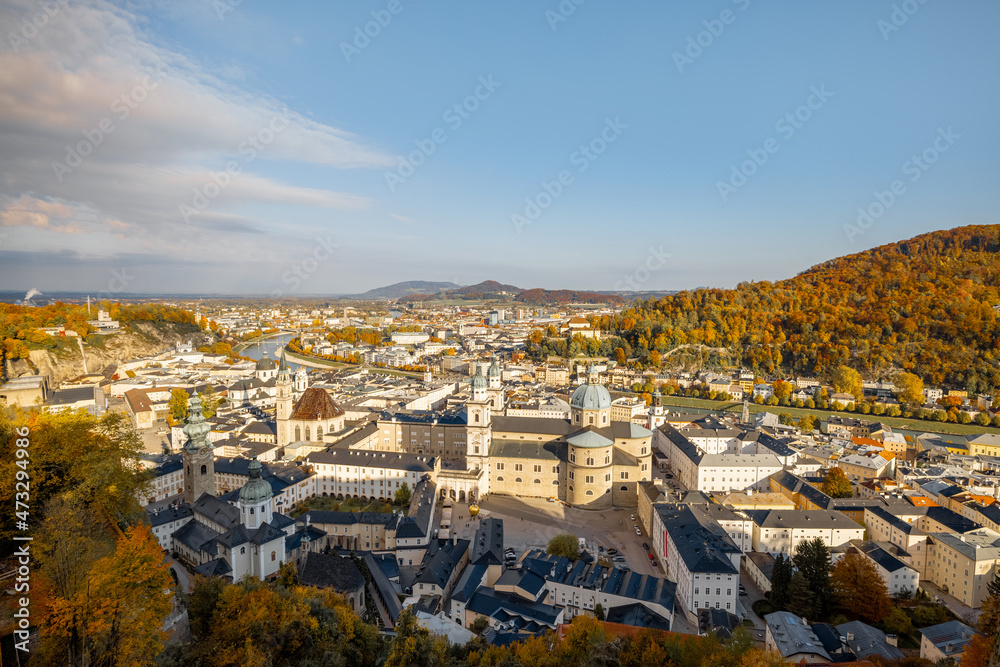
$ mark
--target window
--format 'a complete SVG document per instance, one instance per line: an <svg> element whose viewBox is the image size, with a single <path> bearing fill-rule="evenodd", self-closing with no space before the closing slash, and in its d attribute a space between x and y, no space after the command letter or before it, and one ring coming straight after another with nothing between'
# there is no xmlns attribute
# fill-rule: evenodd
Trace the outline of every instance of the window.
<svg viewBox="0 0 1000 667"><path fill-rule="evenodd" d="M323 434L323 428L320 424L320 426L317 426L317 431L316 436L317 434L317 440L322 440Z"/></svg>
<svg viewBox="0 0 1000 667"><path fill-rule="evenodd" d="M586 475L588 476L585 476L585 483L589 484L593 484L594 482L594 476L590 475Z"/></svg>
<svg viewBox="0 0 1000 667"><path fill-rule="evenodd" d="M277 552L273 551L271 553L271 560L273 563L276 559L276 553Z"/></svg>
<svg viewBox="0 0 1000 667"><path fill-rule="evenodd" d="M606 456L605 459L605 464L610 464L610 456Z"/></svg>
<svg viewBox="0 0 1000 667"><path fill-rule="evenodd" d="M594 459L590 457L589 456L586 460L586 465L589 466L593 466L594 464Z"/></svg>
<svg viewBox="0 0 1000 667"><path fill-rule="evenodd" d="M243 555L244 555L246 550L245 546L240 548L240 554Z"/></svg>
<svg viewBox="0 0 1000 667"><path fill-rule="evenodd" d="M621 492L622 491L628 491L627 486L624 486L624 485L620 487Z"/></svg>
<svg viewBox="0 0 1000 667"><path fill-rule="evenodd" d="M505 464L503 463L497 463L496 465L496 469L499 470L504 470Z"/></svg>
<svg viewBox="0 0 1000 667"><path fill-rule="evenodd" d="M518 476L515 480L515 483L521 483L522 481L523 480L519 477Z"/></svg>
<svg viewBox="0 0 1000 667"><path fill-rule="evenodd" d="M610 483L612 475L609 473L608 472L605 476L605 481Z"/></svg>
<svg viewBox="0 0 1000 667"><path fill-rule="evenodd" d="M202 475L207 474L207 467L206 465L202 465L201 468L201 473Z"/></svg>
<svg viewBox="0 0 1000 667"><path fill-rule="evenodd" d="M645 446L641 448L641 454L644 455L646 454L646 448Z"/></svg>
<svg viewBox="0 0 1000 667"><path fill-rule="evenodd" d="M727 589L727 596L731 596L732 592L731 594L731 589Z"/></svg>
<svg viewBox="0 0 1000 667"><path fill-rule="evenodd" d="M594 424L594 418L595 417L591 416L589 418L589 424Z"/></svg>
<svg viewBox="0 0 1000 667"><path fill-rule="evenodd" d="M538 473L542 472L542 466L540 465L534 465L533 468L534 472Z"/></svg>
<svg viewBox="0 0 1000 667"><path fill-rule="evenodd" d="M586 493L587 496L590 496L594 495L592 490L587 490Z"/></svg>
<svg viewBox="0 0 1000 667"><path fill-rule="evenodd" d="M552 484L554 485L558 485L558 480L552 480Z"/></svg>
<svg viewBox="0 0 1000 667"><path fill-rule="evenodd" d="M480 421L480 417L478 413L475 413L474 416L474 422L477 423Z"/></svg>
<svg viewBox="0 0 1000 667"><path fill-rule="evenodd" d="M695 587L694 592L695 595L699 594L700 591L699 587Z"/></svg>
<svg viewBox="0 0 1000 667"><path fill-rule="evenodd" d="M623 471L622 473L621 471L621 479L623 480L627 480L628 478L628 472Z"/></svg>
<svg viewBox="0 0 1000 667"><path fill-rule="evenodd" d="M552 473L554 474L558 474L559 468L558 466L553 466L552 469Z"/></svg>
<svg viewBox="0 0 1000 667"><path fill-rule="evenodd" d="M523 465L521 464L515 464L514 469L518 472L523 471Z"/></svg>

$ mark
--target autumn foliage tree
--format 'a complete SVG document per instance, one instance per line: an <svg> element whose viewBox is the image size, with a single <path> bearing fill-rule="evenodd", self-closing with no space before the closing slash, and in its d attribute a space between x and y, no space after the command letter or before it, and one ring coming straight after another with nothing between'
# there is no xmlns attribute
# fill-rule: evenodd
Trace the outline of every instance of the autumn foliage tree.
<svg viewBox="0 0 1000 667"><path fill-rule="evenodd" d="M875 564L860 554L852 551L842 558L833 566L830 577L831 588L839 604L870 623L879 623L888 616L892 608L887 588Z"/></svg>
<svg viewBox="0 0 1000 667"><path fill-rule="evenodd" d="M158 543L146 525L138 525L128 529L119 540L113 553L96 561L74 590L64 590L68 595L53 594L41 610L43 633L43 654L50 656L67 656L70 664L119 666L152 665L154 656L162 649L165 636L161 628L172 607L170 586L173 582Z"/></svg>
<svg viewBox="0 0 1000 667"><path fill-rule="evenodd" d="M833 467L828 470L826 475L822 484L822 491L829 496L833 498L849 498L853 497L853 488L851 482L841 468L837 467Z"/></svg>
<svg viewBox="0 0 1000 667"><path fill-rule="evenodd" d="M743 282L734 289L695 289L634 303L611 318L606 330L638 349L641 338L662 354L703 345L728 350L729 364L745 366L758 372L829 377L839 366L851 367L867 377L887 376L899 371L911 372L932 385L948 384L982 393L1000 385L1000 314L992 307L1000 302L1000 287L996 278L1000 271L1000 225L982 225L935 232L822 263L786 280ZM691 364L701 363L696 354Z"/></svg>

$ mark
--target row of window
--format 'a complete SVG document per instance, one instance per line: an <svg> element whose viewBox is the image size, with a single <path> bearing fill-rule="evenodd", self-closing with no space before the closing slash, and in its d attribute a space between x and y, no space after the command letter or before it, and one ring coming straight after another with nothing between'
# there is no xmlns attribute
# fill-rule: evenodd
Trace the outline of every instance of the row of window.
<svg viewBox="0 0 1000 667"><path fill-rule="evenodd" d="M501 482L505 480L503 476L498 476L496 479L497 482ZM521 483L523 478L518 477L514 479L515 483ZM536 484L541 484L541 479L535 479L533 483ZM558 484L558 480L552 480L552 484L556 485Z"/></svg>

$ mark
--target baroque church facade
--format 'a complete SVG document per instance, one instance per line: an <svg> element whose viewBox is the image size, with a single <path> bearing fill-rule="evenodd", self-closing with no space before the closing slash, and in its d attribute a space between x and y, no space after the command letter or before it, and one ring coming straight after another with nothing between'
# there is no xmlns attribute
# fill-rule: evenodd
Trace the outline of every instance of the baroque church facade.
<svg viewBox="0 0 1000 667"><path fill-rule="evenodd" d="M494 357L486 374L478 363L469 385L469 397L459 409L441 412L385 413L377 420L379 431L367 448L373 450L437 456L444 462L436 482L442 494L471 503L488 493L557 499L578 507L593 509L638 506L638 483L652 479L652 432L640 425L611 419L611 397L594 372L572 393L570 419L503 416L505 402L500 369Z"/></svg>
<svg viewBox="0 0 1000 667"><path fill-rule="evenodd" d="M155 526L163 523L160 512L169 512L173 525L179 525L170 536L169 543L172 551L195 566L196 572L208 576L222 576L235 582L249 576L265 578L276 573L282 564L299 557L325 537L325 533L308 525L297 529L293 519L276 511L272 484L262 475L263 466L255 457L248 466L249 478L241 487L220 496L217 492L212 446L208 439L210 425L205 421L200 398L196 395L190 399L188 421L183 430L187 439L182 451L184 484L183 501L180 506L166 510L150 510L151 523ZM184 517L180 522L173 517Z"/></svg>

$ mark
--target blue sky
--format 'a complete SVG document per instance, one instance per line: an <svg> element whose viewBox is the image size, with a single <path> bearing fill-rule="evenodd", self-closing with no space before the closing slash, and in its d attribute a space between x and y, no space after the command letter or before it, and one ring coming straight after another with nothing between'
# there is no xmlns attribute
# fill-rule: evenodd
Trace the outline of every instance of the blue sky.
<svg viewBox="0 0 1000 667"><path fill-rule="evenodd" d="M676 289L789 277L815 263L936 229L997 222L999 6L990 2L771 2L722 0L706 3L521 2L479 3L408 0L279 5L246 0L119 4L70 1L42 19L36 2L15 0L0 10L0 72L0 287L7 289L76 289L99 292L350 293L402 280L436 280L469 284L490 278L524 287ZM67 150L81 144L87 154L75 165ZM398 165L411 156L422 163L410 172ZM877 215L858 225L859 206ZM376 36L354 42L365 27Z"/></svg>

